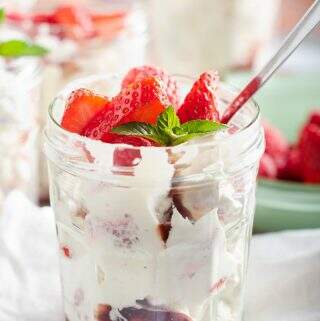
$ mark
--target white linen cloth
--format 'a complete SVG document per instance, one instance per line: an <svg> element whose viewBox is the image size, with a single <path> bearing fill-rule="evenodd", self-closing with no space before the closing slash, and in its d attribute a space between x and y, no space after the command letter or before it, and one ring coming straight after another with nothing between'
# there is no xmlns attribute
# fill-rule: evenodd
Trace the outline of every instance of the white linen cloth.
<svg viewBox="0 0 320 321"><path fill-rule="evenodd" d="M61 294L59 279L56 237L52 210L48 208L39 209L33 205L19 192L12 192L5 202L3 211L0 215L0 321L64 321L62 309ZM254 236L251 246L246 305L245 310L245 321L320 321L320 230L285 232Z"/></svg>

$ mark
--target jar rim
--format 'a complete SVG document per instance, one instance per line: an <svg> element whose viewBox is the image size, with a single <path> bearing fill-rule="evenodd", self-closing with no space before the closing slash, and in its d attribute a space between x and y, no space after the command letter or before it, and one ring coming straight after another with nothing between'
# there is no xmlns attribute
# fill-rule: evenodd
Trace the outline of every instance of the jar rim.
<svg viewBox="0 0 320 321"><path fill-rule="evenodd" d="M149 159L158 155L167 155L169 163L182 168L190 165L190 161L195 155L204 152L214 153L218 159L208 169L210 175L221 172L221 165L225 172L235 173L257 162L262 154L264 147L263 132L260 125L260 112L258 104L253 101L247 103L248 108L240 115L242 128L235 133L228 135L209 135L175 146L133 146L126 144L112 144L93 139L70 132L62 128L59 122L63 115L66 100L73 90L86 87L102 92L115 82L116 86L113 91L118 92L120 83L120 77L115 75L98 74L76 80L70 83L59 93L51 104L48 111L49 118L44 133L44 150L47 158L63 170L76 175L95 177L102 175L105 179L114 178L114 172L118 175L134 175L135 169L141 159ZM121 150L139 153L137 164L123 165L115 164L115 155ZM223 94L226 101L222 100L225 107L235 96L237 92L229 90ZM189 175L174 178L175 183L188 177L193 180L202 175L195 172ZM193 78L179 75L175 75L176 80L182 79L191 83ZM188 89L184 85L181 89ZM224 89L227 85L222 85ZM174 159L178 156L178 161Z"/></svg>
<svg viewBox="0 0 320 321"><path fill-rule="evenodd" d="M74 87L77 83L98 81L100 80L112 78L120 80L120 77L115 74L104 75L106 74L96 74L90 76L84 77L73 81L68 84L65 88L58 92L58 93L50 105L48 111L49 120L54 124L55 128L63 134L69 136L77 137L80 140L87 141L92 139L80 135L75 133L70 132L64 129L54 117L53 112L55 105L55 101L60 97L67 93L71 93L71 88L77 89ZM259 121L260 113L260 107L254 99L250 99L246 104L247 105L249 104L255 108L255 114L248 124L233 134L210 141L199 141L191 146L204 146L213 145L222 141L226 142L231 140L240 135L255 125ZM130 149L134 149L138 150L147 148L148 149L175 149L176 147L183 146L188 149L187 144L183 144L175 146L135 146L124 144L118 144L102 143L107 146L111 146L114 148L126 146L129 146ZM236 87L228 84L221 83L221 87L226 90L230 93L235 97L239 91ZM177 74L173 74L172 76L177 79L185 79L194 82L195 78L188 76ZM82 88L80 86L77 88Z"/></svg>

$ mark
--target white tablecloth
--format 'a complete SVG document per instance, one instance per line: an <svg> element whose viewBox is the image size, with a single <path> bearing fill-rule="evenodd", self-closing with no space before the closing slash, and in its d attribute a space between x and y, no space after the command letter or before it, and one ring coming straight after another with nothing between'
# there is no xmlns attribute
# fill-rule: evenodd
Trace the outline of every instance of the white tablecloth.
<svg viewBox="0 0 320 321"><path fill-rule="evenodd" d="M50 208L39 209L30 204L20 193L14 192L9 197L4 206L4 210L0 217L0 321L64 321L62 309L58 271L57 248L53 214ZM320 230L303 231L285 232L255 236L252 241L248 280L247 299L245 310L245 321L320 321Z"/></svg>

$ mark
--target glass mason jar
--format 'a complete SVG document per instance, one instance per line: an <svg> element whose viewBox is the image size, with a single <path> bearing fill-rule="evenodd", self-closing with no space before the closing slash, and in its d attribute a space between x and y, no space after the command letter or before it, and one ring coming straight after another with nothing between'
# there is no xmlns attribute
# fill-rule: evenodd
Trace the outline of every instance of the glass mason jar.
<svg viewBox="0 0 320 321"><path fill-rule="evenodd" d="M44 21L32 23L28 20L19 19L19 14L9 14L8 21L20 27L37 43L49 49L49 53L45 58L43 77L40 120L42 129L46 121L48 107L57 93L69 82L74 79L95 73L98 69L101 73L124 72L134 66L141 65L145 62L145 58L147 41L146 20L142 9L137 1L120 0L112 1L95 1L90 3L83 1L82 5L96 15L98 34L86 37L81 35L77 36L77 31L76 27L65 30L64 26ZM40 169L40 198L42 202L48 201L48 187L47 168L44 156L41 152ZM38 1L38 5L33 8L33 15L50 14L59 5L64 3L71 4L71 1ZM78 6L78 0L72 4Z"/></svg>
<svg viewBox="0 0 320 321"><path fill-rule="evenodd" d="M39 143L38 139L39 125L38 119L40 91L40 66L37 59L33 58L5 59L0 58L0 90L1 94L0 101L0 168L0 207L5 196L13 189L17 189L23 192L33 201L37 201L38 183L38 171Z"/></svg>
<svg viewBox="0 0 320 321"><path fill-rule="evenodd" d="M74 82L57 96L50 108L48 124L45 131L45 152L49 161L50 195L55 214L60 251L61 272L66 320L72 321L139 320L152 321L241 320L249 246L255 205L255 192L257 169L260 157L264 149L264 137L260 124L258 106L253 102L248 102L242 113L235 118L232 130L239 128L235 134L221 133L174 147L134 147L126 145L113 145L89 139L66 131L59 126L67 98L73 89L84 87L112 96L120 89L120 81L117 77L94 76ZM234 92L223 86L220 90L221 105L226 106L234 96ZM187 88L193 82L180 76L179 81Z"/></svg>

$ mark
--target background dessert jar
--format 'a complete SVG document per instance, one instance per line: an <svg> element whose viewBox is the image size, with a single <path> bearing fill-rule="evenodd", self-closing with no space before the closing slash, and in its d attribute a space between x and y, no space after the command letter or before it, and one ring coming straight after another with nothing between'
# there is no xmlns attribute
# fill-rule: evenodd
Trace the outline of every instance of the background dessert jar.
<svg viewBox="0 0 320 321"><path fill-rule="evenodd" d="M139 320L241 320L249 246L255 203L255 185L258 163L264 148L263 132L260 125L258 105L250 101L241 113L235 117L229 130L173 147L134 147L127 145L113 145L89 139L66 131L59 126L67 98L72 90L84 87L109 96L117 93L120 87L120 79L110 76L94 76L71 84L57 96L49 110L49 120L45 132L45 150L49 164L51 201L55 212L60 252L61 274L66 317L68 321ZM236 94L222 85L219 93L221 109L225 107ZM179 81L188 87L189 79L180 77Z"/></svg>
<svg viewBox="0 0 320 321"><path fill-rule="evenodd" d="M1 93L0 102L0 142L1 146L0 151L0 206L6 195L12 190L17 189L23 192L33 201L37 201L38 183L38 171L39 143L38 139L39 123L38 119L41 78L40 66L38 60L34 58L5 59L0 57L0 89Z"/></svg>
<svg viewBox="0 0 320 321"><path fill-rule="evenodd" d="M138 1L117 0L113 1L37 1L28 15L19 12L9 11L7 21L26 32L35 42L47 48L50 52L46 55L43 73L43 79L40 116L41 127L43 128L46 122L48 107L56 94L61 89L69 82L74 79L95 73L97 70L102 73L123 72L136 65L142 65L145 61L147 38L146 21L144 13ZM46 162L44 157L41 153L40 170L40 199L44 202L48 201L48 183ZM70 18L75 23L69 23Z"/></svg>

